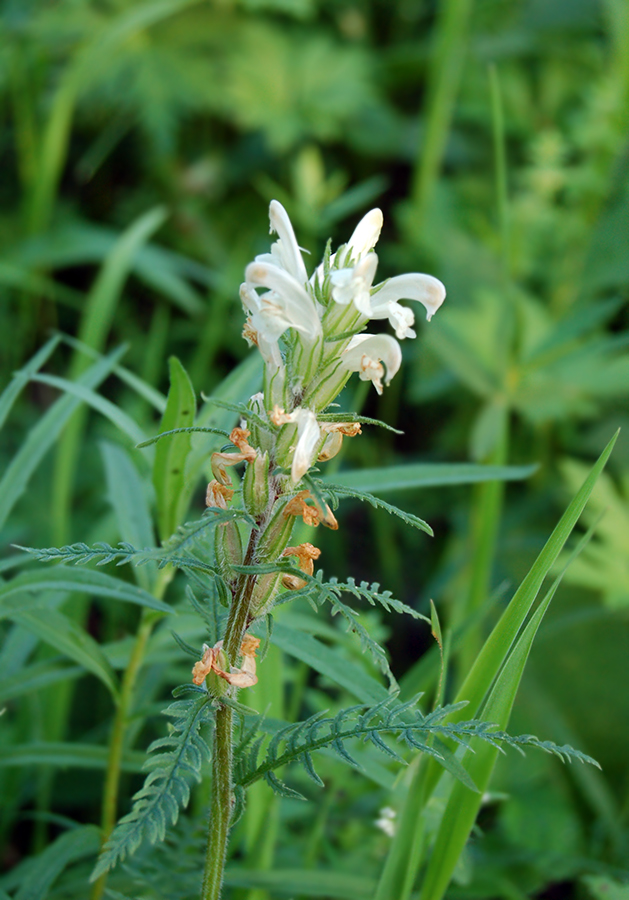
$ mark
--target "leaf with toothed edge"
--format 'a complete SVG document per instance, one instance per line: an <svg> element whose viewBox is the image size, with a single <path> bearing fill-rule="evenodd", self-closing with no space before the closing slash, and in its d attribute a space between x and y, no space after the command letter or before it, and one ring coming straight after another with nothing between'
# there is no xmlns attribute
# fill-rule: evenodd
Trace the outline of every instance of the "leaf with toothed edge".
<svg viewBox="0 0 629 900"><path fill-rule="evenodd" d="M566 761L574 760L598 766L592 758L567 746L559 746L530 735L513 736L498 730L491 723L474 720L451 723L447 719L462 707L460 703L439 707L425 716L409 702L398 703L396 694L392 694L372 706L360 705L341 710L334 718L326 717L325 712L318 712L307 720L275 729L261 762L258 761L266 737L263 733L253 741L254 729L262 727L264 720L259 715L247 731L246 741L235 748L235 783L245 788L263 778L280 794L295 797L291 789L273 775L274 770L294 762L302 763L310 779L319 786L321 781L314 768L311 754L318 750L331 749L351 767L361 769L346 747L345 742L351 739L367 741L386 757L402 764L407 761L382 738L387 735L400 741L412 751L420 751L430 756L470 790L478 792L474 782L455 754L444 742L446 738L468 749L474 740L502 749L509 746L521 752L523 747L535 747Z"/></svg>

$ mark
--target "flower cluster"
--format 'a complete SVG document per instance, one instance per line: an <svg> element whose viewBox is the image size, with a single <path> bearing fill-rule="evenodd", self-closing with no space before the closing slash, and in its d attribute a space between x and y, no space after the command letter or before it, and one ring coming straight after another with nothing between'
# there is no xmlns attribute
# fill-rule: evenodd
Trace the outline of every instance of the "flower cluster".
<svg viewBox="0 0 629 900"><path fill-rule="evenodd" d="M380 209L372 210L361 219L348 242L332 254L329 247L322 262L309 277L290 219L281 203L273 200L269 211L271 231L278 235L269 252L258 256L247 266L240 294L247 319L242 336L258 347L265 364L264 407L275 426L292 424L291 437L296 434L296 442L285 456L290 458L292 480L297 483L315 461L329 459L339 450L343 435L353 435L352 422L325 426L317 421L317 415L337 397L353 371L363 380L371 381L380 395L401 366L401 350L398 341L390 335L363 333L370 320L387 319L399 340L415 337L413 311L399 302L403 299L419 301L425 308L428 321L443 302L446 291L441 281L429 275L416 273L400 275L374 285L378 260L374 250L384 221Z"/></svg>
<svg viewBox="0 0 629 900"><path fill-rule="evenodd" d="M315 462L329 460L339 452L344 437L354 437L361 433L360 421L344 421L341 415L323 413L341 391L354 371L380 393L400 368L401 352L398 340L415 337L413 311L399 302L404 298L421 302L429 320L445 299L445 287L434 277L417 273L398 276L374 285L378 259L373 250L382 229L382 213L375 208L360 221L348 242L332 254L329 244L323 260L310 277L288 216L280 202L270 202L271 231L278 235L269 252L256 257L247 267L239 293L247 316L243 336L258 348L264 362L264 389L249 400L250 415L229 434L230 446L214 453L211 460L213 479L207 488L207 507L226 511L235 494L230 468L245 463L241 500L254 523L246 556L248 566L265 565L265 570L251 577L244 630L271 609L280 590L301 590L312 576L320 550L309 542L289 547L297 516L308 525L338 529L336 518L318 490L312 493L299 484ZM203 656L193 669L193 679L198 685L211 673L234 687L248 687L256 683L254 638L244 633L240 667L228 666L222 642L204 647ZM245 560L239 527L234 520L221 524L215 545L221 572L235 599L242 585L237 572ZM397 336L364 332L370 320L387 319ZM291 558L297 561L287 573L286 564Z"/></svg>
<svg viewBox="0 0 629 900"><path fill-rule="evenodd" d="M328 250L323 261L310 278L288 214L279 202L272 200L269 211L271 230L279 236L269 253L260 255L247 267L240 294L247 318L243 336L258 347L266 365L265 398L291 410L296 405L319 412L337 396L352 372L358 372L361 379L371 381L381 394L383 379L387 385L400 367L401 347L392 336L362 333L370 320L388 319L399 340L415 336L413 311L398 302L402 299L418 301L424 306L429 320L444 301L445 291L443 284L433 276L416 273L400 275L374 285L378 260L374 251L384 220L379 209L372 210L360 221L349 241L333 254Z"/></svg>

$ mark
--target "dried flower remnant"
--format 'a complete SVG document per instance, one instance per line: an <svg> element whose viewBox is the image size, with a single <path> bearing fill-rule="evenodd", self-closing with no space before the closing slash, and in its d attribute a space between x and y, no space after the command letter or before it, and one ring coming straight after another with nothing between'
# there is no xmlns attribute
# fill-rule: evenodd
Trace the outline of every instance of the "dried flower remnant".
<svg viewBox="0 0 629 900"><path fill-rule="evenodd" d="M238 452L216 452L212 454L211 461L212 472L215 479L224 485L231 486L231 481L226 471L226 467L236 465L243 461L250 462L255 461L257 454L257 450L248 443L247 438L251 435L248 430L240 428L234 428L230 434L229 438L230 442L238 448Z"/></svg>
<svg viewBox="0 0 629 900"><path fill-rule="evenodd" d="M223 651L223 641L219 641L212 647L206 644L203 645L203 655L200 661L196 662L192 670L192 682L200 686L212 671L230 684L239 688L250 687L257 683L256 666L256 652L261 640L248 634L244 636L241 647L242 663L241 668L231 667L229 672L225 671L225 655Z"/></svg>
<svg viewBox="0 0 629 900"><path fill-rule="evenodd" d="M227 486L216 480L212 480L207 486L206 495L206 507L227 510L227 502L232 500L234 492L233 488Z"/></svg>
<svg viewBox="0 0 629 900"><path fill-rule="evenodd" d="M325 525L333 530L338 530L338 523L327 503L323 509L320 505L311 506L305 502L308 499L313 499L309 491L303 490L291 498L284 508L283 515L286 518L290 516L302 516L305 524L315 527L321 522Z"/></svg>
<svg viewBox="0 0 629 900"><path fill-rule="evenodd" d="M314 571L314 560L318 559L321 554L321 550L308 542L306 542L294 547L287 547L283 552L282 556L287 557L292 556L298 558L300 571L313 577ZM306 586L307 582L303 579L291 574L285 574L282 579L283 586L291 590L297 590Z"/></svg>

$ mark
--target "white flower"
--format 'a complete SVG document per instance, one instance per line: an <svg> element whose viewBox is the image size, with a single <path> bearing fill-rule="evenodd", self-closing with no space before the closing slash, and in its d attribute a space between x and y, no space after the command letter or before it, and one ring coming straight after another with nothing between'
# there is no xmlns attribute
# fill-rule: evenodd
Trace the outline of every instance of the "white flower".
<svg viewBox="0 0 629 900"><path fill-rule="evenodd" d="M396 826L396 820L397 814L395 810L388 806L381 809L379 813L379 818L375 820L374 824L390 837L395 836Z"/></svg>
<svg viewBox="0 0 629 900"><path fill-rule="evenodd" d="M353 302L355 307L362 315L370 317L371 303L370 294L378 263L378 259L375 253L370 253L365 256L352 268L344 268L333 270L330 274L330 280L332 284L332 297L337 304L347 305Z"/></svg>
<svg viewBox="0 0 629 900"><path fill-rule="evenodd" d="M299 482L313 464L322 441L321 430L316 418L315 412L309 409L298 407L291 413L286 413L277 406L270 415L271 421L277 426L294 422L297 426L297 443L294 450L291 471L291 478L294 483Z"/></svg>
<svg viewBox="0 0 629 900"><path fill-rule="evenodd" d="M258 310L252 323L258 332L263 331L268 340L277 340L286 329L291 327L299 331L307 342L312 343L322 334L321 324L315 303L305 288L294 276L284 269L271 263L256 261L247 266L245 273L245 288L258 287L267 287L269 292L258 297Z"/></svg>
<svg viewBox="0 0 629 900"><path fill-rule="evenodd" d="M380 209L376 208L366 214L357 225L347 244L341 247L335 256L338 257L338 266L342 267L346 260L351 259L357 263L374 248L379 238L383 223L383 215Z"/></svg>
<svg viewBox="0 0 629 900"><path fill-rule="evenodd" d="M421 302L426 309L428 322L443 302L446 294L444 285L435 277L418 273L408 273L390 279L375 287L371 296L371 308L369 316L372 319L388 318L398 338L415 337L415 333L412 328L414 317L412 312L398 303L401 298Z"/></svg>
<svg viewBox="0 0 629 900"><path fill-rule="evenodd" d="M262 314L262 299L251 286L244 283L240 287L240 296L243 307L248 316L243 332L243 336L249 343L257 346L264 361L267 365L275 369L283 368L283 362L277 339L285 328L278 331L273 329L273 318Z"/></svg>
<svg viewBox="0 0 629 900"><path fill-rule="evenodd" d="M400 346L395 339L388 335L379 335L361 334L353 337L341 355L341 365L346 369L352 372L358 372L360 379L365 381L370 380L380 395L383 391L382 379L385 374L385 369L382 364L386 367L386 374L385 383L388 385L400 367L402 358Z"/></svg>
<svg viewBox="0 0 629 900"><path fill-rule="evenodd" d="M278 240L272 245L270 254L263 254L256 256L255 261L277 266L292 275L298 283L305 285L308 279L307 273L290 219L284 207L276 200L272 200L269 207L270 231L278 234Z"/></svg>

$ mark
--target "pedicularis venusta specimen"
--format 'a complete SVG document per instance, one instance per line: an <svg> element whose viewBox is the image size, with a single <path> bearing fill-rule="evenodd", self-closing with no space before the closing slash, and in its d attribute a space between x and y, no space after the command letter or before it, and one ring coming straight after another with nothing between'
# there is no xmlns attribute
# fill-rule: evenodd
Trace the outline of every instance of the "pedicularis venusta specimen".
<svg viewBox="0 0 629 900"><path fill-rule="evenodd" d="M310 543L288 546L297 516L312 526L338 527L334 514L319 492L299 487L313 464L331 459L339 452L344 436L353 437L362 431L359 419L325 414L354 371L381 393L400 368L401 350L398 341L389 335L364 333L370 320L388 319L399 339L415 337L413 312L398 302L403 298L421 302L429 319L445 299L445 288L434 276L408 273L374 285L378 260L374 251L383 223L381 210L372 210L361 220L348 242L332 254L329 243L322 262L310 277L288 216L280 202L270 202L270 229L279 237L270 249L247 266L240 296L247 316L243 336L258 349L264 361L264 387L248 404L253 415L229 436L236 450L212 454L213 479L207 490L207 506L225 510L232 501L234 489L226 467L245 463L242 493L245 508L255 522L244 553L236 522L223 525L217 544L224 573L234 572L234 566L252 567L292 557L305 576L312 576L320 551ZM218 695L257 683L255 653L259 640L246 633L254 621L270 611L280 592L303 588L307 583L296 574L277 571L264 574L243 571L231 580L232 600L224 638L212 647L205 645L202 659L193 668L193 682L200 685L209 674L213 681L212 688ZM232 798L232 707L223 705L217 712L213 762L213 796L203 899L219 897Z"/></svg>
<svg viewBox="0 0 629 900"><path fill-rule="evenodd" d="M370 320L387 318L400 339L415 337L413 312L398 302L403 298L422 302L429 319L446 298L443 284L432 276L416 273L397 276L374 286L378 260L374 250L382 225L382 213L375 208L361 220L347 243L331 254L329 244L322 262L309 278L289 217L279 201L270 202L270 230L279 235L270 252L259 256L248 266L239 292L247 317L242 336L258 348L264 361L264 390L250 398L251 419L229 435L236 450L212 454L213 481L207 487L207 506L227 510L235 491L226 467L245 463L242 491L245 509L255 521L244 556L236 524L223 526L219 552L227 569L239 564L273 563L282 557L295 557L304 573L311 575L320 551L310 543L288 546L296 516L311 526L339 527L329 505L299 485L314 463L331 459L339 452L344 436L354 437L362 431L359 420L340 421L342 414L324 415L354 371L381 393L401 366L400 343L389 335L363 333ZM256 682L253 640L241 645L244 633L253 621L271 610L279 590L302 588L306 582L295 576L272 573L265 577L245 576L234 592L234 601L225 640L213 648L205 648L203 660L195 666L194 681L199 685L211 670L233 686L246 687ZM227 670L226 654L232 664L238 652L243 655L243 668Z"/></svg>

